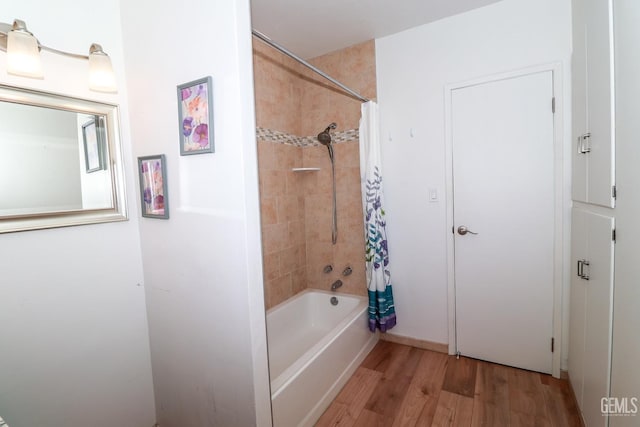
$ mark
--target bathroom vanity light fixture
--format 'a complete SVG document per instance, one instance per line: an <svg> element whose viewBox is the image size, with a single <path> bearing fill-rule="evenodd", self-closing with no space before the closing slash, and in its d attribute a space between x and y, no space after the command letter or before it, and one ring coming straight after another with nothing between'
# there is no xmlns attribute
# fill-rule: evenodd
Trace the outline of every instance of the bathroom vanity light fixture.
<svg viewBox="0 0 640 427"><path fill-rule="evenodd" d="M40 49L53 53L77 59L87 60L89 65L89 88L94 91L112 93L117 93L117 88L115 76L109 56L104 52L99 44L92 44L89 49L89 55L82 55L59 50L42 45L32 33L28 31L24 21L16 19L12 25L0 22L0 50L7 52L7 72L14 75L39 79L44 77L40 55Z"/></svg>

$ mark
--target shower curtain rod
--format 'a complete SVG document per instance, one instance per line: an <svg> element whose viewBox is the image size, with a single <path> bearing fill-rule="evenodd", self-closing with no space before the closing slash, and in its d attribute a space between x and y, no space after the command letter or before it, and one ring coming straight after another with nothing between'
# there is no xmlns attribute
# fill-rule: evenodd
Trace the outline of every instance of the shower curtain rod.
<svg viewBox="0 0 640 427"><path fill-rule="evenodd" d="M251 30L253 35L277 50L295 60L321 76L333 83L351 95L364 102L368 102L369 100L325 73L290 51L272 40L265 35L254 29Z"/></svg>

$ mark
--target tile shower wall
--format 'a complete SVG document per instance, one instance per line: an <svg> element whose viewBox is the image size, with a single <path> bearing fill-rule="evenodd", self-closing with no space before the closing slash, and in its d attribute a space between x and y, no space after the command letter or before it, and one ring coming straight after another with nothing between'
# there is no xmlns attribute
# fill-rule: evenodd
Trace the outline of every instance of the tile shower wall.
<svg viewBox="0 0 640 427"><path fill-rule="evenodd" d="M267 308L272 307L308 287L328 290L336 279L343 280L342 292L365 295L363 223L359 174L359 148L357 136L360 114L360 101L351 98L302 66L260 42L254 40L254 66L258 136L258 147L264 256L265 296ZM373 99L376 95L375 57L374 42L370 41L316 58L310 62L366 97ZM331 166L326 147L319 145L313 137L332 122L338 123L334 140L337 192L338 238L336 246L331 243L332 193ZM304 172L292 172L293 167L318 167L320 171ZM344 278L340 273L348 266L352 267L353 275ZM334 271L328 274L322 273L325 265L333 265Z"/></svg>
<svg viewBox="0 0 640 427"><path fill-rule="evenodd" d="M256 106L256 118L257 126L294 135L299 135L301 131L301 113L300 108L302 100L300 65L295 61L286 56L281 54L265 44L254 39L253 49L255 98Z"/></svg>
<svg viewBox="0 0 640 427"><path fill-rule="evenodd" d="M258 146L263 252L263 261L265 288L265 299L267 307L271 307L299 292L306 287L305 207L304 189L297 173L291 170L295 167L302 167L302 148L291 145L259 141Z"/></svg>
<svg viewBox="0 0 640 427"><path fill-rule="evenodd" d="M300 132L304 135L315 135L330 123L335 121L338 125L338 130L358 129L359 125L361 102L347 95L341 90L336 88L330 83L305 68L302 69L304 77L301 89L302 111ZM376 99L375 42L372 40L312 59L309 62L352 89L369 99Z"/></svg>

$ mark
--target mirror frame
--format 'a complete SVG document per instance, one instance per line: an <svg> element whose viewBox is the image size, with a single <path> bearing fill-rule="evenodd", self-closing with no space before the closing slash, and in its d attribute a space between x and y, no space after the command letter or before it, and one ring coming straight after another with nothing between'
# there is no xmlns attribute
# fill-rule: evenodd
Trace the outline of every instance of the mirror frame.
<svg viewBox="0 0 640 427"><path fill-rule="evenodd" d="M112 194L113 206L109 208L37 213L20 215L0 216L0 233L5 233L32 230L122 221L128 220L128 213L127 209L124 166L119 123L119 110L117 105L77 98L69 96L0 84L0 102L8 102L69 111L71 112L103 116L105 124L109 156L108 160L111 172Z"/></svg>

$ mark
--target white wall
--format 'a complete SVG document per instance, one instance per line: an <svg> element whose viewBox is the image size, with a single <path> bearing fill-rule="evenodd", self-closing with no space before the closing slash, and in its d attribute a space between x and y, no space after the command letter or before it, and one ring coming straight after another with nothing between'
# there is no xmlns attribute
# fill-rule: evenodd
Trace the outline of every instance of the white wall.
<svg viewBox="0 0 640 427"><path fill-rule="evenodd" d="M445 130L444 87L449 84L541 64L560 62L563 68L564 97L565 173L565 217L568 218L570 165L568 153L570 137L569 73L571 46L570 0L504 0L492 5L376 40L378 95L381 112L381 132L383 144L383 167L388 217L389 244L398 324L392 333L442 343L448 342L447 310L447 246L445 176ZM427 188L437 188L440 202L429 204ZM568 241L568 226L563 240Z"/></svg>
<svg viewBox="0 0 640 427"><path fill-rule="evenodd" d="M637 43L640 38L640 28L637 23L640 18L640 4L634 0L614 0L614 6L616 75L616 181L618 192L617 205L615 211L616 217L617 239L615 251L615 274L614 317L611 396L619 398L640 398L640 371L637 364L640 359L640 339L638 333L640 322L640 287L637 282L640 275L640 264L637 259L640 252L640 194L637 183L640 179L638 165L640 157L640 146L638 142L640 123L637 116L640 109L640 61L637 52ZM611 417L611 426L637 426L640 415Z"/></svg>
<svg viewBox="0 0 640 427"><path fill-rule="evenodd" d="M142 218L140 223L158 423L163 426L198 427L207 425L234 426L271 425L268 383L259 222L258 191L249 14L249 0L177 1L140 0L121 3L135 156L166 154L170 220ZM213 76L215 154L179 156L179 134L176 86L209 75ZM139 216L139 205L133 215Z"/></svg>
<svg viewBox="0 0 640 427"><path fill-rule="evenodd" d="M155 421L144 291L137 218L135 214L128 222L83 226L0 235L0 415L13 427L54 426L104 426L151 427ZM99 42L111 56L121 89L117 95L102 95L87 90L87 66L85 62L43 52L45 80L35 80L6 75L6 55L0 51L0 83L35 88L120 104L128 189L134 188L125 86L119 5L117 0L55 1L22 0L3 4L0 21L11 23L14 18L23 19L43 44L75 52L87 52L91 42ZM128 194L129 205L135 213L135 190Z"/></svg>

